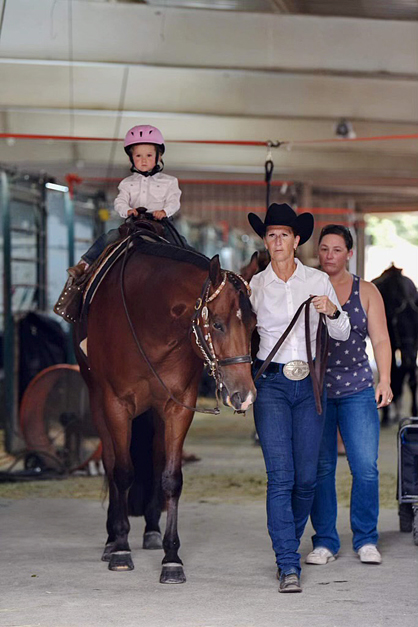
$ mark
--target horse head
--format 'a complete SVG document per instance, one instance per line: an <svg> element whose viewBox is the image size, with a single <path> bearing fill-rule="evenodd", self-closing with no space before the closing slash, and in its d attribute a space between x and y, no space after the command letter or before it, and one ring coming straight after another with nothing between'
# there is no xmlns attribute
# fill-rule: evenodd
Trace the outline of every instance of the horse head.
<svg viewBox="0 0 418 627"><path fill-rule="evenodd" d="M208 279L197 303L193 329L196 341L196 348L204 357L216 381L224 404L236 410L245 412L255 399L256 392L251 373L250 342L256 319L252 311L249 298L250 288L244 279L237 274L221 269L218 254L210 262Z"/></svg>
<svg viewBox="0 0 418 627"><path fill-rule="evenodd" d="M255 274L262 271L266 268L270 261L270 256L267 250L263 251L258 251L254 252L249 263L240 269L240 274L243 278L249 282L252 277Z"/></svg>
<svg viewBox="0 0 418 627"><path fill-rule="evenodd" d="M418 346L418 305L417 290L412 280L403 275L403 271L392 263L390 267L384 270L382 274L372 281L380 291L384 302L390 339L393 351L400 350L402 357L402 365L408 368L412 367L415 363Z"/></svg>

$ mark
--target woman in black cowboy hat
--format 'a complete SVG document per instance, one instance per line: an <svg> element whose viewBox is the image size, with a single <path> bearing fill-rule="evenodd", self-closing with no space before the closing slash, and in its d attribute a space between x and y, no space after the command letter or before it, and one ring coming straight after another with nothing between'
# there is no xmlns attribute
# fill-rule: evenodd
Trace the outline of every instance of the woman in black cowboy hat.
<svg viewBox="0 0 418 627"><path fill-rule="evenodd" d="M267 510L268 528L277 562L280 592L300 592L300 558L298 547L310 512L315 490L318 456L324 420L324 416L317 413L312 384L307 361L304 320L302 315L256 384L257 396L254 406L255 422L264 457L268 479L267 490ZM342 311L328 276L321 271L304 266L295 256L296 249L311 237L314 225L312 213L298 215L288 204L271 204L263 221L253 213L248 214L249 223L261 238L272 259L266 269L253 277L250 284L252 290L251 303L257 318L257 329L261 339L254 370L259 368L289 324L299 306L312 295L310 322L310 338L313 358L315 358L315 339L320 313L325 313L329 335L340 342L346 340L351 332L348 316Z"/></svg>

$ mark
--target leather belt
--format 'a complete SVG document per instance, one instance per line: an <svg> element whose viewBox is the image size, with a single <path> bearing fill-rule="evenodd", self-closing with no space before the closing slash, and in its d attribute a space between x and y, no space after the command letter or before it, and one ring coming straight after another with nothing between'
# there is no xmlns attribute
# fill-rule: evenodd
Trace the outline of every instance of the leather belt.
<svg viewBox="0 0 418 627"><path fill-rule="evenodd" d="M285 364L274 362L270 362L264 371L264 372L275 373L282 373L290 380L301 380L305 378L310 374L309 367L308 363L301 360L294 360ZM255 366L257 370L264 363L257 358L255 361Z"/></svg>
<svg viewBox="0 0 418 627"><path fill-rule="evenodd" d="M266 368L265 368L264 372L277 373L278 373L282 372L284 364L279 363L275 362L270 362ZM254 361L255 372L256 371L258 371L263 364L264 362L257 358Z"/></svg>

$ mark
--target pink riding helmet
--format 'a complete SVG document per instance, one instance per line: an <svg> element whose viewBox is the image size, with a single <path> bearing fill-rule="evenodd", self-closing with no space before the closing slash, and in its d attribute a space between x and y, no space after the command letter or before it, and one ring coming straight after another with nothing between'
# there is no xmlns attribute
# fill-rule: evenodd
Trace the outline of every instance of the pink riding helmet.
<svg viewBox="0 0 418 627"><path fill-rule="evenodd" d="M165 151L164 138L158 128L150 125L137 125L130 129L125 136L124 145L125 152L129 155L129 147L136 144L152 144L160 147L161 156Z"/></svg>

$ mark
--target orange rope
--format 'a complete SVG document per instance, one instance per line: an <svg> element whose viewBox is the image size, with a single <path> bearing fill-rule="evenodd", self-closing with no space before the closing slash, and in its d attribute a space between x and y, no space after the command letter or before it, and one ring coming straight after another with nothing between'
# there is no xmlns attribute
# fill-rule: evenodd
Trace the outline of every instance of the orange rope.
<svg viewBox="0 0 418 627"><path fill-rule="evenodd" d="M286 145L297 145L310 144L331 143L377 141L409 140L414 139L418 139L418 133L414 134L394 135L389 135L366 137L317 139L313 140L287 140L278 142L279 146ZM123 141L118 138L90 137L55 135L27 134L10 133L0 133L0 138L39 140L75 141L106 142ZM220 145L251 146L255 146L266 147L272 144L270 141L252 141L222 140L167 140L167 143L184 143L197 144Z"/></svg>

